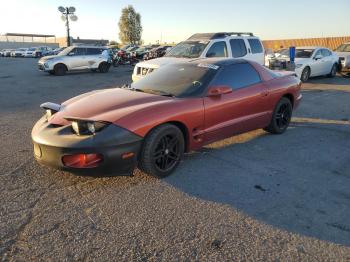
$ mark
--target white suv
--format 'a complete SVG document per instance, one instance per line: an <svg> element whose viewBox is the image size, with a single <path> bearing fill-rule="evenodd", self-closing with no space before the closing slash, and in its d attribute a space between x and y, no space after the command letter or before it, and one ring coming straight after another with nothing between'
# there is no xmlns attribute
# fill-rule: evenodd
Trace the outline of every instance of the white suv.
<svg viewBox="0 0 350 262"><path fill-rule="evenodd" d="M110 66L109 61L109 55L107 51L107 48L94 46L73 46L66 48L57 55L49 56L44 57L39 60L38 65L39 70L49 72L50 74L59 75L59 76L64 75L67 71L82 70L90 70L95 71L99 70L102 74L108 72Z"/></svg>
<svg viewBox="0 0 350 262"><path fill-rule="evenodd" d="M132 77L133 81L136 81L160 67L167 64L180 61L188 61L199 58L217 57L242 58L252 60L264 66L265 61L264 48L259 38L250 33L232 33L226 32L224 33L212 33L196 34L185 41L180 43L173 48L163 57L138 63L135 67Z"/></svg>

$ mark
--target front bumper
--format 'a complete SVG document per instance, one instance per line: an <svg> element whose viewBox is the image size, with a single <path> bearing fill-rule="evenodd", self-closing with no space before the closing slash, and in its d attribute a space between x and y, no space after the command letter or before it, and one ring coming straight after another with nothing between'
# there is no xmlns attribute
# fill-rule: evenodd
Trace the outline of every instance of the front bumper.
<svg viewBox="0 0 350 262"><path fill-rule="evenodd" d="M38 69L41 71L45 71L45 72L53 70L53 67L47 62L40 62L39 60L38 65Z"/></svg>
<svg viewBox="0 0 350 262"><path fill-rule="evenodd" d="M48 123L45 116L37 122L32 131L32 138L34 146L34 155L36 160L41 164L80 175L103 176L131 175L137 163L137 158L143 139L139 136L127 130L112 124L100 132L90 136L78 136L71 131L71 126L54 126ZM91 168L76 168L68 167L63 164L62 158L67 155L74 155L76 154L99 154L103 156L103 160L97 167ZM129 153L134 153L132 157L124 159L123 156Z"/></svg>

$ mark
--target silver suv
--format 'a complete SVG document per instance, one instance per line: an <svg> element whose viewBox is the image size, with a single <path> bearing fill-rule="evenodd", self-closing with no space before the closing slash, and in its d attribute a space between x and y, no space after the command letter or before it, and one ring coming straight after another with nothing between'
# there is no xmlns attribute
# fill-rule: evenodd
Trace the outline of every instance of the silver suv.
<svg viewBox="0 0 350 262"><path fill-rule="evenodd" d="M108 72L110 66L109 61L109 57L108 53L107 48L102 47L82 46L73 46L67 48L62 51L57 55L44 57L39 60L38 65L39 70L47 72L51 74L62 76L68 71L81 70L90 70L95 71L99 70L99 72L104 73Z"/></svg>

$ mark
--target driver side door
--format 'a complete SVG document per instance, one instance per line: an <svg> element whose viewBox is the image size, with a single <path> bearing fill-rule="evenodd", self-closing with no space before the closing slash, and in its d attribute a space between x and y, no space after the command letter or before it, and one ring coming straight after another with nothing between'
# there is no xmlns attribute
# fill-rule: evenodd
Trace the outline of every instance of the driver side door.
<svg viewBox="0 0 350 262"><path fill-rule="evenodd" d="M205 145L237 134L268 126L270 119L269 92L255 68L248 63L244 62L227 66L221 70L213 81L210 86L214 87L219 86L228 86L232 88L232 93L229 93L216 96L208 96L204 98L205 118Z"/></svg>
<svg viewBox="0 0 350 262"><path fill-rule="evenodd" d="M88 65L86 57L86 48L78 47L76 47L69 53L66 59L68 60L67 64L70 69L73 70L85 69L88 68Z"/></svg>

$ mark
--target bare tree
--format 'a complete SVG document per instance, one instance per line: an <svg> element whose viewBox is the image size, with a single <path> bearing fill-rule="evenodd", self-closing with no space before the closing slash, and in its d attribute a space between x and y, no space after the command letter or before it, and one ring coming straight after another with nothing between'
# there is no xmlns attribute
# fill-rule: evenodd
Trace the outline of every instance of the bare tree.
<svg viewBox="0 0 350 262"><path fill-rule="evenodd" d="M135 11L134 7L130 5L122 9L122 14L119 23L119 31L120 29L119 36L120 40L124 43L138 44L141 40L142 32L141 19L141 15Z"/></svg>

